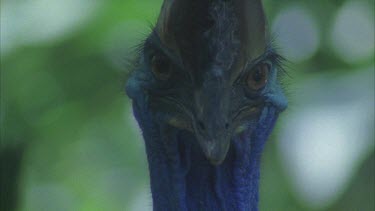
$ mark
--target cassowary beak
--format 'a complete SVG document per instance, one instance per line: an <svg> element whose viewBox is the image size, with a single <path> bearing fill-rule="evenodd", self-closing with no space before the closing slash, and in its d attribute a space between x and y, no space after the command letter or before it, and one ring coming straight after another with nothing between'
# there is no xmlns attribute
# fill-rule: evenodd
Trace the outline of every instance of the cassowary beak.
<svg viewBox="0 0 375 211"><path fill-rule="evenodd" d="M206 83L202 90L196 93L196 104L197 106L196 119L193 124L194 131L198 142L203 152L209 161L214 165L219 165L224 161L230 145L231 137L231 124L229 121L229 102L229 95L221 85L209 83Z"/></svg>

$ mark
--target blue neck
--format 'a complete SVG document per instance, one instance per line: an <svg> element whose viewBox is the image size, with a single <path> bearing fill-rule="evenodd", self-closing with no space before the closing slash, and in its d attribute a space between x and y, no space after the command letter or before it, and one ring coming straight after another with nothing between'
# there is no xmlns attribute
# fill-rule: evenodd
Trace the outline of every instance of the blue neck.
<svg viewBox="0 0 375 211"><path fill-rule="evenodd" d="M271 109L265 108L261 116L257 126L244 132L233 139L230 149L224 162L218 166L211 165L204 156L199 147L193 134L189 132L180 130L161 123L157 123L150 113L133 105L134 113L141 127L145 141L149 165L154 210L257 210L258 198L259 165L261 152L264 144L272 128L277 117L276 113Z"/></svg>

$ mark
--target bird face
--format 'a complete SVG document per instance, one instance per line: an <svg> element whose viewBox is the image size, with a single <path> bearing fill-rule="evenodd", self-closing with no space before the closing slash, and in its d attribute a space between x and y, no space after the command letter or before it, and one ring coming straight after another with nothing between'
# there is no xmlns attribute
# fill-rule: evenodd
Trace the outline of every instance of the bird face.
<svg viewBox="0 0 375 211"><path fill-rule="evenodd" d="M248 21L242 8L248 6L246 1L233 1L231 5L226 1L219 1L215 3L203 1L199 4L194 1L165 1L157 25L144 44L139 66L127 83L127 93L134 100L146 98L147 107L154 113L158 120L176 128L192 132L206 157L212 164L219 165L225 158L233 138L256 124L265 107L273 107L280 112L286 108L286 101L279 83L279 74L280 56L267 44L264 29L263 11L258 11L262 6L255 4L250 9L255 14L252 21ZM177 11L182 11L180 7L184 7L187 12L182 12L176 19L170 20Z"/></svg>

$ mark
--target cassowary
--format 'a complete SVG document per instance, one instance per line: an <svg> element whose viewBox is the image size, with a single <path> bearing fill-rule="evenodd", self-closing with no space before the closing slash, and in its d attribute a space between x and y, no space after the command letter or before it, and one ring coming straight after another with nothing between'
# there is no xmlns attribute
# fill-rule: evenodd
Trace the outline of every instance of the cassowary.
<svg viewBox="0 0 375 211"><path fill-rule="evenodd" d="M271 46L266 26L261 0L165 0L162 6L160 15L154 28L142 45L139 58L134 71L127 82L126 89L127 95L132 99L133 111L143 133L149 166L151 188L154 210L257 210L260 157L265 142L271 131L280 112L286 108L287 103L280 84L280 57Z"/></svg>

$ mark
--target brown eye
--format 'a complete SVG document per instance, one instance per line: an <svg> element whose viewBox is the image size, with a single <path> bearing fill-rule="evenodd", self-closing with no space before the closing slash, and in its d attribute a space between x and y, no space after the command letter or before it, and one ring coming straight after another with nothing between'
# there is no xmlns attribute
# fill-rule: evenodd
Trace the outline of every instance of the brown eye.
<svg viewBox="0 0 375 211"><path fill-rule="evenodd" d="M166 57L156 55L152 57L151 64L151 68L154 75L157 79L162 80L167 80L171 75L171 66L169 62Z"/></svg>
<svg viewBox="0 0 375 211"><path fill-rule="evenodd" d="M258 90L262 88L266 85L268 78L270 69L270 65L266 63L261 63L255 67L247 77L247 85L250 89L254 90Z"/></svg>

